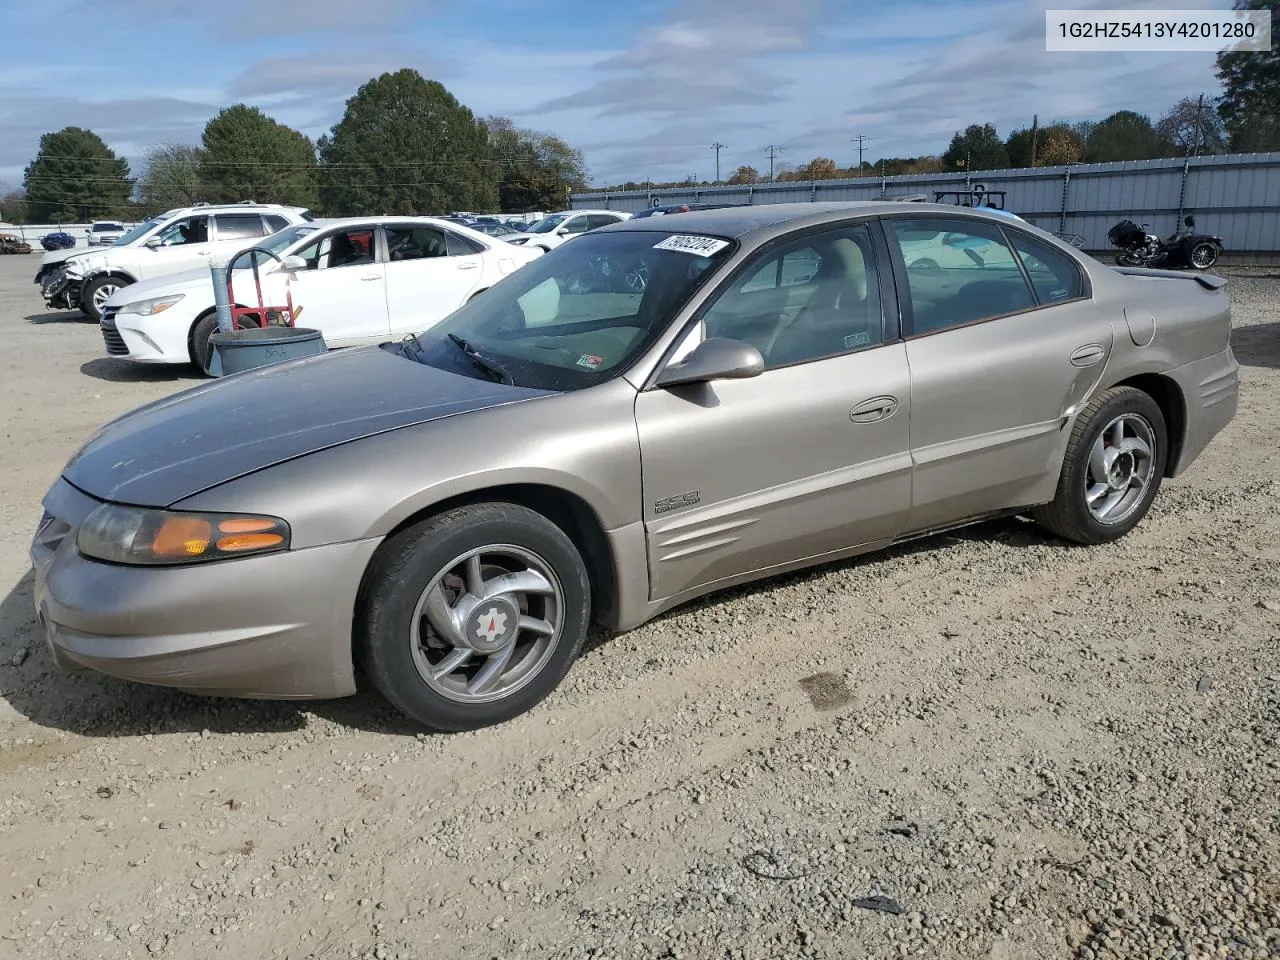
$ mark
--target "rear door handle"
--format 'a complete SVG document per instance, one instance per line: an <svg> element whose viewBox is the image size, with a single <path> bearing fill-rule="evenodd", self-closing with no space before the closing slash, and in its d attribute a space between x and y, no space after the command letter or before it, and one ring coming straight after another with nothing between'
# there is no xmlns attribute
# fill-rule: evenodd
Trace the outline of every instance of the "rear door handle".
<svg viewBox="0 0 1280 960"><path fill-rule="evenodd" d="M473 261L462 261L457 264L457 268L461 270L475 269L480 265Z"/></svg>
<svg viewBox="0 0 1280 960"><path fill-rule="evenodd" d="M372 274L370 275L364 275L360 278L364 281L375 281L381 279L381 274Z"/></svg>
<svg viewBox="0 0 1280 960"><path fill-rule="evenodd" d="M850 420L857 423L870 423L886 419L895 413L899 402L892 396L881 396L864 401L853 408L850 413Z"/></svg>
<svg viewBox="0 0 1280 960"><path fill-rule="evenodd" d="M1093 365L1100 361L1105 355L1105 350L1101 344L1088 344L1078 348L1071 354L1069 359L1072 365L1080 367L1085 367Z"/></svg>

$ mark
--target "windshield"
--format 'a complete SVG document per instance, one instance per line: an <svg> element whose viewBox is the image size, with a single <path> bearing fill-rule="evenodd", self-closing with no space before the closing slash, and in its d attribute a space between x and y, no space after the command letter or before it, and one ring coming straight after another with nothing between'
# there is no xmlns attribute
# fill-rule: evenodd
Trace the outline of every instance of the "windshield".
<svg viewBox="0 0 1280 960"><path fill-rule="evenodd" d="M547 233L553 230L567 218L568 214L557 214L538 221L533 225L527 228L526 232L533 233Z"/></svg>
<svg viewBox="0 0 1280 960"><path fill-rule="evenodd" d="M546 390L572 390L591 386L616 377L669 326L675 314L733 250L735 243L717 238L673 238L671 230L587 234L523 267L419 336L421 362L471 376L487 376L462 345L497 367L516 385Z"/></svg>
<svg viewBox="0 0 1280 960"><path fill-rule="evenodd" d="M140 223L125 233L113 244L123 246L137 240L148 233L158 225L157 221Z"/></svg>

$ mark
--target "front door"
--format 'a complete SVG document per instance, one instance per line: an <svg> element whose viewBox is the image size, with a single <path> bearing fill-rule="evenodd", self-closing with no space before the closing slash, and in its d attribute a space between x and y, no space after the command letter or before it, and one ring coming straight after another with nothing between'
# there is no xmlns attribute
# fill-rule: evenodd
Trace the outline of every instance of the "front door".
<svg viewBox="0 0 1280 960"><path fill-rule="evenodd" d="M395 336L421 333L464 304L478 286L483 274L481 254L459 237L441 228L428 225L389 223L385 227L388 256L386 294L391 334Z"/></svg>
<svg viewBox="0 0 1280 960"><path fill-rule="evenodd" d="M886 231L897 252L912 392L912 451L916 466L910 530L921 531L998 510L1046 501L1054 495L1068 423L1099 381L1113 343L1113 326L1092 301L1081 268L1064 252L1018 228L969 219L913 218L886 219Z"/></svg>
<svg viewBox="0 0 1280 960"><path fill-rule="evenodd" d="M371 224L322 233L298 254L307 262L307 269L292 274L291 296L297 313L297 326L321 330L329 346L344 346L388 339L385 264L378 260L375 229Z"/></svg>
<svg viewBox="0 0 1280 960"><path fill-rule="evenodd" d="M197 215L174 222L149 239L143 251L138 257L140 280L149 279L208 266L215 251L215 244L211 236L209 218L205 215Z"/></svg>
<svg viewBox="0 0 1280 960"><path fill-rule="evenodd" d="M637 398L636 413L641 446L645 520L649 553L651 599L671 597L757 571L836 554L856 546L890 541L903 530L911 500L909 376L905 348L895 335L896 312L877 272L877 245L868 226L856 223L776 244L758 254L725 285L690 337L725 337L753 343L765 357L766 371L756 378L643 391Z"/></svg>

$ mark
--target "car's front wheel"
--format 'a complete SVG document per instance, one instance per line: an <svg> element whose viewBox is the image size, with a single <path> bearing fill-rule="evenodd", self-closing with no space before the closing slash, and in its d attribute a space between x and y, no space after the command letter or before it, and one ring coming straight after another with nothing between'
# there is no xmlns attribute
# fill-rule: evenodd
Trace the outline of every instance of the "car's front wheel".
<svg viewBox="0 0 1280 960"><path fill-rule="evenodd" d="M81 293L81 308L84 313L96 321L101 319L102 313L107 300L126 284L118 278L109 276L101 276L89 280L84 286Z"/></svg>
<svg viewBox="0 0 1280 960"><path fill-rule="evenodd" d="M561 529L533 510L510 503L485 503L456 508L414 524L390 538L379 551L362 584L355 626L356 653L368 678L389 701L414 720L431 729L451 731L470 730L506 721L531 709L558 685L581 650L590 618L591 595L587 571L577 548Z"/></svg>
<svg viewBox="0 0 1280 960"><path fill-rule="evenodd" d="M1160 408L1148 394L1133 387L1115 387L1100 393L1078 416L1069 439L1055 499L1031 512L1036 522L1063 538L1086 544L1099 544L1116 540L1134 528L1147 513L1163 479L1168 449L1166 424Z"/></svg>

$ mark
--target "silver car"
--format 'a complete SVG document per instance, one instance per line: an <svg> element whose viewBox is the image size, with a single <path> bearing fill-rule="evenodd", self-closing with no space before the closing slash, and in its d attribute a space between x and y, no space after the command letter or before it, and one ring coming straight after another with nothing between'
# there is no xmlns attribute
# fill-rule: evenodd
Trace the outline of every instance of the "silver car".
<svg viewBox="0 0 1280 960"><path fill-rule="evenodd" d="M33 547L38 615L59 664L211 694L281 698L341 697L355 692L357 669L396 706L427 727L457 731L500 722L528 710L558 685L580 650L591 620L624 632L695 596L780 572L842 558L997 514L1025 513L1063 539L1096 545L1120 538L1144 517L1163 479L1183 472L1236 413L1238 370L1229 346L1230 307L1220 278L1107 267L1032 226L955 206L889 203L745 206L627 222L593 231L517 271L419 337L265 368L182 392L107 424L73 457L49 492Z"/></svg>

